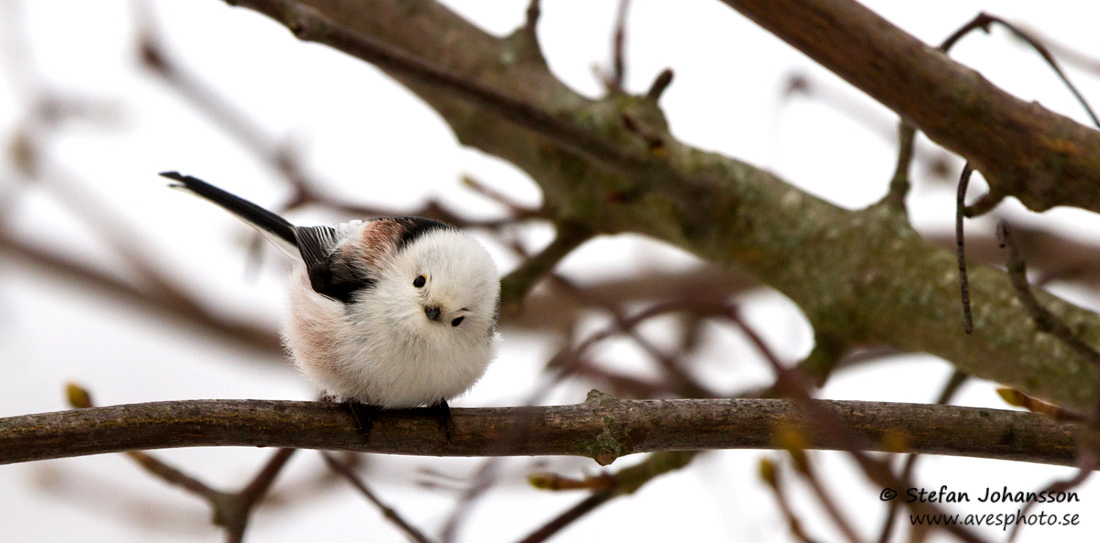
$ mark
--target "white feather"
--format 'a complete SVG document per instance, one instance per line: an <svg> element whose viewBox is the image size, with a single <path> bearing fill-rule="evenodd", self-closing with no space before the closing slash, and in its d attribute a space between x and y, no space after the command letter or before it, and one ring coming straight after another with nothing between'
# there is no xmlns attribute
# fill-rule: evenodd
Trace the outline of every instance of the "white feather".
<svg viewBox="0 0 1100 543"><path fill-rule="evenodd" d="M300 369L321 389L338 397L387 408L403 408L435 404L462 394L478 380L495 354L495 322L499 296L499 283L496 269L487 251L473 238L457 230L432 230L418 237L403 250L383 255L374 264L378 278L375 284L358 292L348 305L313 292L303 264L296 266L289 294L291 310L284 332L286 343ZM425 315L425 306L439 306L443 315L434 322ZM355 236L362 226L351 224L338 230L343 236ZM422 289L412 285L418 274L427 277ZM451 325L457 317L464 317L458 326Z"/></svg>

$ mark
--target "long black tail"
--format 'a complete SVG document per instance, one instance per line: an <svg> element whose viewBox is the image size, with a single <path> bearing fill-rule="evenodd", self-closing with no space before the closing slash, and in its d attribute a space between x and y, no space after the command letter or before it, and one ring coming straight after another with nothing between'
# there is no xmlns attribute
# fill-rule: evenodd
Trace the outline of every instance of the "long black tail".
<svg viewBox="0 0 1100 543"><path fill-rule="evenodd" d="M207 183L195 177L183 175L177 172L170 171L160 173L160 175L178 182L169 186L183 189L202 197L222 207L256 228L280 238L293 247L298 247L293 225L281 217L257 205Z"/></svg>

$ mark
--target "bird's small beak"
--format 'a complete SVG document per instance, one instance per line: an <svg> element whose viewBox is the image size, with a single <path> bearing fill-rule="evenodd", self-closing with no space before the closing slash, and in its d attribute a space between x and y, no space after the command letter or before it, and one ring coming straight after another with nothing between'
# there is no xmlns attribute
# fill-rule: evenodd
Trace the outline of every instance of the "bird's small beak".
<svg viewBox="0 0 1100 543"><path fill-rule="evenodd" d="M441 311L440 307L436 306L425 306L424 311L426 315L430 321L440 321Z"/></svg>

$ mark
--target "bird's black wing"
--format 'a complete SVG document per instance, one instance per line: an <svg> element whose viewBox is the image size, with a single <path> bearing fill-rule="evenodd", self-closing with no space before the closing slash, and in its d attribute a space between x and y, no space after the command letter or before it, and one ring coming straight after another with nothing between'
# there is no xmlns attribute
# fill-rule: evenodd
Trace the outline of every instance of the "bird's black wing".
<svg viewBox="0 0 1100 543"><path fill-rule="evenodd" d="M361 262L357 267L352 255L347 252L338 250L339 238L335 228L327 226L315 226L311 227L295 227L294 232L297 245L305 265L313 291L346 304L350 302L353 294L357 291L371 286L374 281L366 275Z"/></svg>

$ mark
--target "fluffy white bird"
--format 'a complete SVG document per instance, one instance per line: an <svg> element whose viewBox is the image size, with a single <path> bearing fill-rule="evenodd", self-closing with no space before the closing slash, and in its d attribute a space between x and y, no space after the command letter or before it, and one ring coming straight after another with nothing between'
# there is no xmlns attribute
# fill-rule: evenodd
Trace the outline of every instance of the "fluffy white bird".
<svg viewBox="0 0 1100 543"><path fill-rule="evenodd" d="M284 341L299 369L325 393L349 404L364 432L370 432L372 409L434 406L449 436L449 409L446 402L469 389L483 374L495 354L500 287L497 270L488 252L474 238L443 222L415 217L384 218L325 226L300 227L267 210L198 179L175 172L163 172L163 176L178 182L171 185L213 202L255 228L283 252L297 261L289 289L290 313L283 330Z"/></svg>

